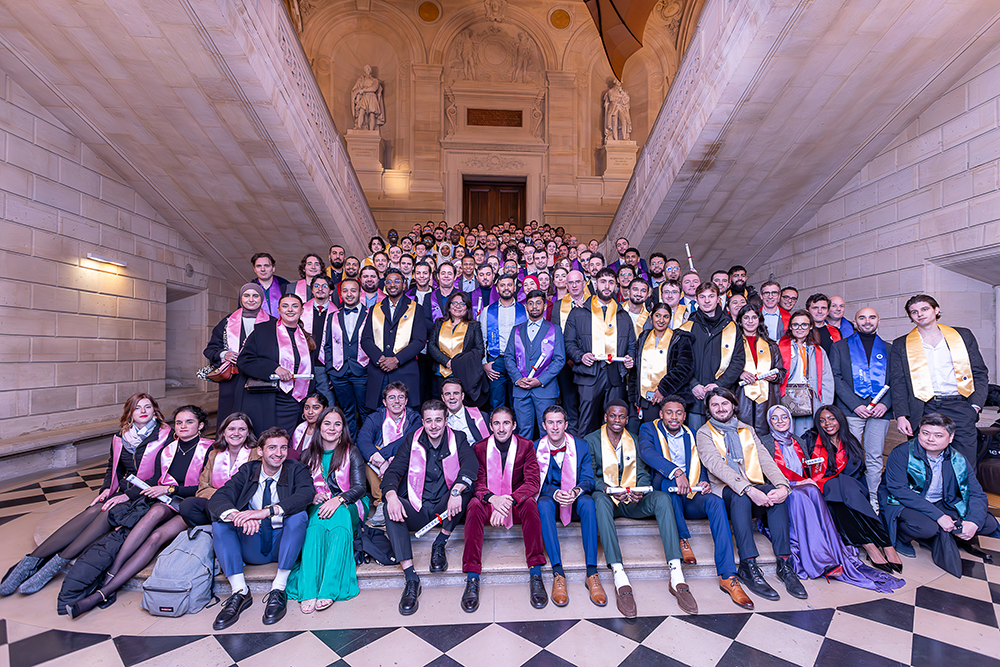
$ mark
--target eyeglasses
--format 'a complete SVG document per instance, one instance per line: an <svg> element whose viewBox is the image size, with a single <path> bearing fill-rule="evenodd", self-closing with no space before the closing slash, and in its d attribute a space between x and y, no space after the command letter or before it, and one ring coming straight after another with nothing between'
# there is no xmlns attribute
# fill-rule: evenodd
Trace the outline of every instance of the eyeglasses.
<svg viewBox="0 0 1000 667"><path fill-rule="evenodd" d="M779 292L778 291L766 290L768 291L763 291L761 292L762 296L775 296L779 294Z"/></svg>
<svg viewBox="0 0 1000 667"><path fill-rule="evenodd" d="M808 323L792 323L790 326L791 329L809 329L812 325Z"/></svg>

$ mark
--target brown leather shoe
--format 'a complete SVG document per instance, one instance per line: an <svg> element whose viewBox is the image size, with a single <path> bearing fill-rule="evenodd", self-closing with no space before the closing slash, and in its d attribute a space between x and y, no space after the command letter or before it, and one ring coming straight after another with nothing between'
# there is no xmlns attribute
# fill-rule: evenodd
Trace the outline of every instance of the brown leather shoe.
<svg viewBox="0 0 1000 667"><path fill-rule="evenodd" d="M752 611L755 605L742 588L736 575L727 578L720 577L720 590L730 595L734 603L741 607Z"/></svg>
<svg viewBox="0 0 1000 667"><path fill-rule="evenodd" d="M607 597L598 574L594 574L586 579L586 585L588 589L591 601L596 605L600 607L603 607L607 605Z"/></svg>
<svg viewBox="0 0 1000 667"><path fill-rule="evenodd" d="M679 539L683 563L693 565L697 564L697 561L688 539L684 538Z"/></svg>
<svg viewBox="0 0 1000 667"><path fill-rule="evenodd" d="M551 600L557 607L565 607L568 603L568 594L566 580L564 576L555 574L552 586Z"/></svg>
<svg viewBox="0 0 1000 667"><path fill-rule="evenodd" d="M690 590L689 586L685 583L678 584L676 590L671 582L669 589L672 595L674 595L681 610L689 614L694 615L698 615L698 608L696 600Z"/></svg>
<svg viewBox="0 0 1000 667"><path fill-rule="evenodd" d="M619 610L625 618L637 618L637 610L631 586L627 585L616 589L616 598L617 606Z"/></svg>

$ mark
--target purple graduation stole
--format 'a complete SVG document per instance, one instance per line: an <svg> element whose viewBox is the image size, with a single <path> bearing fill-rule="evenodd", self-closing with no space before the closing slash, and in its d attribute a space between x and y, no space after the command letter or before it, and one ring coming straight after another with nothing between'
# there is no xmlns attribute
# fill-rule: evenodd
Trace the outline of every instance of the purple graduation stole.
<svg viewBox="0 0 1000 667"><path fill-rule="evenodd" d="M555 327L549 323L549 327L542 339L540 354L537 360L528 360L526 351L527 323L519 332L514 341L515 357L517 367L524 377L535 377L544 371L550 364L554 356L555 336Z"/></svg>

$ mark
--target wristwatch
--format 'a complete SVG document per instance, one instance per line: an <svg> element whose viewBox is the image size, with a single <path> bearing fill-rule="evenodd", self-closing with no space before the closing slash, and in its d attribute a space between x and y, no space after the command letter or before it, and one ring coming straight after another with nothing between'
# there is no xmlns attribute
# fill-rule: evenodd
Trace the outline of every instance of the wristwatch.
<svg viewBox="0 0 1000 667"><path fill-rule="evenodd" d="M270 517L274 517L275 515L275 507L277 507L273 504L268 507Z"/></svg>
<svg viewBox="0 0 1000 667"><path fill-rule="evenodd" d="M167 487L167 495L172 495L174 494L176 490L175 486L172 485Z"/></svg>
<svg viewBox="0 0 1000 667"><path fill-rule="evenodd" d="M461 495L461 491L460 491L456 488L453 487L450 492L451 497L458 497Z"/></svg>

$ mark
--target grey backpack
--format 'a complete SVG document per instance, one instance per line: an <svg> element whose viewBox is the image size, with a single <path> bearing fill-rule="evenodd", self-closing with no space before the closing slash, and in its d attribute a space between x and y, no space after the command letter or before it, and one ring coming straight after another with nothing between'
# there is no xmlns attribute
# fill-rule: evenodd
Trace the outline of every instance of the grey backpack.
<svg viewBox="0 0 1000 667"><path fill-rule="evenodd" d="M210 527L198 526L178 535L157 558L151 575L142 585L142 607L155 616L177 617L189 613L195 613L206 607L210 601L219 601L214 594L214 581L217 570Z"/></svg>

